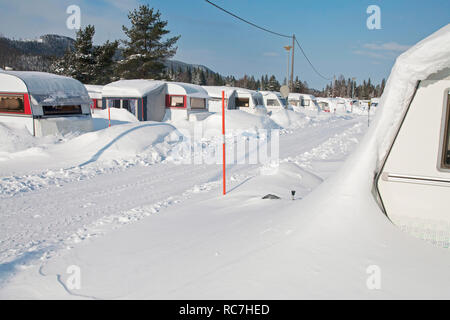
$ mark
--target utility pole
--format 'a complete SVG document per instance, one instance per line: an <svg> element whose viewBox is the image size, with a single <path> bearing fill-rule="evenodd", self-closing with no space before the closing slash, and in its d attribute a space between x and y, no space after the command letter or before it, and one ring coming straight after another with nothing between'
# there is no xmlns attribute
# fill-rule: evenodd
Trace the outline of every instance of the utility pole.
<svg viewBox="0 0 450 320"><path fill-rule="evenodd" d="M336 78L334 74L333 78L332 89L332 95L334 99L335 96L335 86Z"/></svg>
<svg viewBox="0 0 450 320"><path fill-rule="evenodd" d="M293 83L294 65L294 61L295 43L295 34L293 34L292 39L292 50L291 67L290 84L290 90L292 93L293 89Z"/></svg>
<svg viewBox="0 0 450 320"><path fill-rule="evenodd" d="M355 79L357 78L353 77L352 78L352 99L354 99L354 91Z"/></svg>
<svg viewBox="0 0 450 320"><path fill-rule="evenodd" d="M289 46L284 46L284 47L286 50L288 54L286 55L288 56L287 71L286 84L290 89L289 82L289 75L290 59L290 50L292 47L288 45Z"/></svg>

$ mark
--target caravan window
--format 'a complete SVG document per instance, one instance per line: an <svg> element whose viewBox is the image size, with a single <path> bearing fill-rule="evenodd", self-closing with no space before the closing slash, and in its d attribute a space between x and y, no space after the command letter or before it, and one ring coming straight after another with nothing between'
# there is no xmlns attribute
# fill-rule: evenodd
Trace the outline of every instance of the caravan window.
<svg viewBox="0 0 450 320"><path fill-rule="evenodd" d="M184 107L184 96L170 96L169 99L169 107Z"/></svg>
<svg viewBox="0 0 450 320"><path fill-rule="evenodd" d="M67 105L63 106L42 106L44 115L67 115L82 114L82 110L80 105Z"/></svg>
<svg viewBox="0 0 450 320"><path fill-rule="evenodd" d="M192 109L205 109L206 107L206 99L198 98L191 98L190 100L190 104Z"/></svg>
<svg viewBox="0 0 450 320"><path fill-rule="evenodd" d="M267 106L280 106L280 103L275 99L267 99Z"/></svg>
<svg viewBox="0 0 450 320"><path fill-rule="evenodd" d="M24 113L24 100L23 96L19 95L0 95L0 112L15 113Z"/></svg>
<svg viewBox="0 0 450 320"><path fill-rule="evenodd" d="M450 93L447 97L447 113L446 117L447 117L445 125L445 132L443 154L443 167L447 169L450 169Z"/></svg>
<svg viewBox="0 0 450 320"><path fill-rule="evenodd" d="M302 99L302 106L309 106L310 104L310 100L308 99Z"/></svg>
<svg viewBox="0 0 450 320"><path fill-rule="evenodd" d="M289 100L289 103L294 106L299 106L298 100Z"/></svg>
<svg viewBox="0 0 450 320"><path fill-rule="evenodd" d="M107 107L110 108L120 108L120 102L122 102L118 99L108 99L107 102Z"/></svg>
<svg viewBox="0 0 450 320"><path fill-rule="evenodd" d="M235 101L235 106L238 107L249 107L249 98L236 98Z"/></svg>
<svg viewBox="0 0 450 320"><path fill-rule="evenodd" d="M123 102L123 108L127 110L131 113L135 115L136 115L137 101L136 99L124 99Z"/></svg>

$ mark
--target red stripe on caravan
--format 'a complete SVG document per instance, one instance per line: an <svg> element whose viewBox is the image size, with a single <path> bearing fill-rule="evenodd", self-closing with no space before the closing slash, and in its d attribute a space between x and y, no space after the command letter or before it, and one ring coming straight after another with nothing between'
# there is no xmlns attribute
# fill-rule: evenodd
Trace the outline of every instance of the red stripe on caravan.
<svg viewBox="0 0 450 320"><path fill-rule="evenodd" d="M29 96L28 94L24 94L24 108L25 114L29 115L33 114L32 113L30 102Z"/></svg>

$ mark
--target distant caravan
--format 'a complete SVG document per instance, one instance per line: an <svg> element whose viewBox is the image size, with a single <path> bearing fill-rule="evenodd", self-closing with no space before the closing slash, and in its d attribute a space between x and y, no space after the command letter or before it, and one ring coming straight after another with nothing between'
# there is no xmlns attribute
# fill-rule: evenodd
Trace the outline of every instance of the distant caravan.
<svg viewBox="0 0 450 320"><path fill-rule="evenodd" d="M386 214L394 224L413 233L422 238L430 237L437 241L438 233L447 234L450 230L450 98L449 94L450 86L450 69L447 68L419 82L409 106L401 119L401 124L393 141L375 181L379 200Z"/></svg>
<svg viewBox="0 0 450 320"><path fill-rule="evenodd" d="M290 105L297 107L301 107L305 109L305 110L316 111L321 111L321 107L319 105L315 96L308 94L294 93L290 93L288 97L288 101Z"/></svg>
<svg viewBox="0 0 450 320"><path fill-rule="evenodd" d="M260 91L263 97L264 104L267 110L269 111L273 111L282 110L287 108L287 104L286 99L283 98L279 92L271 91Z"/></svg>
<svg viewBox="0 0 450 320"><path fill-rule="evenodd" d="M38 72L6 71L1 70L0 75L0 122L16 126L26 127L32 135L39 136L73 133L82 133L92 131L93 126L90 109L91 100L85 87L78 80L48 73Z"/></svg>

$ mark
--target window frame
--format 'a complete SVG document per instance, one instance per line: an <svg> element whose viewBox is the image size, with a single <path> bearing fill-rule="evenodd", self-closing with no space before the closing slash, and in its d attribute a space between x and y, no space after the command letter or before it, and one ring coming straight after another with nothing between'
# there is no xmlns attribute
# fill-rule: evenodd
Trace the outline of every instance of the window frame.
<svg viewBox="0 0 450 320"><path fill-rule="evenodd" d="M27 113L27 103L26 101L28 97L25 96L25 94L15 93L0 93L0 96L8 96L19 97L22 99L23 105L23 111L19 112L9 111L1 111L0 109L0 114L22 115L27 115L30 113Z"/></svg>
<svg viewBox="0 0 450 320"><path fill-rule="evenodd" d="M450 163L446 163L447 154L450 150L450 145L449 147L450 139L449 135L450 133L450 89L446 89L444 93L442 118L441 129L441 135L439 143L439 148L438 165L437 167L438 171L446 172L450 172Z"/></svg>
<svg viewBox="0 0 450 320"><path fill-rule="evenodd" d="M190 98L190 108L193 110L206 110L207 108L207 100L205 98L191 97ZM195 100L202 100L203 102L203 107L193 107L192 105L192 101Z"/></svg>
<svg viewBox="0 0 450 320"><path fill-rule="evenodd" d="M167 94L166 97L166 108L173 109L186 109L187 107L187 99L186 95L174 94ZM183 99L183 106L171 106L171 98L173 97L182 97Z"/></svg>
<svg viewBox="0 0 450 320"><path fill-rule="evenodd" d="M279 107L281 106L279 101L277 100L279 99L272 98L268 98L266 101L266 105L269 107Z"/></svg>
<svg viewBox="0 0 450 320"><path fill-rule="evenodd" d="M248 108L250 107L250 103L251 97L236 97L235 100L235 105L238 108ZM247 100L247 104L249 105L245 106L242 106L237 103L236 103L237 101L241 101L243 100Z"/></svg>

